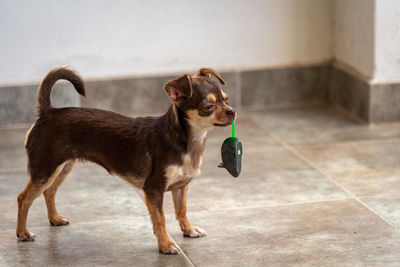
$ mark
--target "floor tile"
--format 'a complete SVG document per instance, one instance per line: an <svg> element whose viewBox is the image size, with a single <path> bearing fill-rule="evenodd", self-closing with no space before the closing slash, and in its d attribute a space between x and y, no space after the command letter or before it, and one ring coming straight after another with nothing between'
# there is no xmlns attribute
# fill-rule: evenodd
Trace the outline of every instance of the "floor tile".
<svg viewBox="0 0 400 267"><path fill-rule="evenodd" d="M73 223L88 221L93 221L115 219L124 219L129 217L146 216L148 215L147 209L142 201L136 194L131 186L118 177L113 177L100 167L89 164L82 165L78 164L79 166L72 171L58 191L56 198L56 204L58 212L62 215L71 219ZM16 224L17 206L17 196L24 187L27 180L26 172L0 173L0 209L2 212L0 214L0 229L14 229ZM40 226L48 225L46 206L43 196L37 198L30 209L28 219L28 226Z"/></svg>
<svg viewBox="0 0 400 267"><path fill-rule="evenodd" d="M13 169L26 170L27 167L26 152L24 145L25 137L27 132L29 128L25 128L0 128L0 171L7 169Z"/></svg>
<svg viewBox="0 0 400 267"><path fill-rule="evenodd" d="M310 201L314 201L334 199L345 199L351 197L323 175L313 169L284 148L274 147L276 148L254 149L249 149L243 153L242 172L238 178L233 177L224 169L217 168L219 157L215 155L210 155L210 151L205 151L204 162L202 168L202 173L191 182L189 186L188 201L188 211L214 210L231 209L249 206L280 205L278 204ZM167 214L173 214L174 210L170 194L165 195L165 206ZM143 196L142 192L138 193Z"/></svg>
<svg viewBox="0 0 400 267"><path fill-rule="evenodd" d="M400 160L400 138L389 138L391 139L371 140L367 141L346 143L317 147L306 148L300 148L299 152L324 172L332 177L355 194L359 196L364 196L379 195L384 191L388 191L394 193L400 189L400 183L398 177L400 177L400 168L399 164Z"/></svg>
<svg viewBox="0 0 400 267"><path fill-rule="evenodd" d="M400 213L399 209L400 197L399 193L396 195L393 194L389 195L383 195L375 197L363 197L360 199L380 215L396 226L400 230ZM399 192L399 187L397 187L397 192Z"/></svg>
<svg viewBox="0 0 400 267"><path fill-rule="evenodd" d="M355 122L336 110L335 108L327 106L317 106L313 107L290 109L282 109L247 112L254 121L282 139L289 144L295 146L316 145L329 143L381 138L396 137L400 137L400 124L396 124L377 126L369 126Z"/></svg>
<svg viewBox="0 0 400 267"><path fill-rule="evenodd" d="M158 252L157 243L152 230L152 225L149 218L136 218L134 219L121 219L108 221L79 223L61 227L53 227L49 226L39 227L32 227L31 231L37 235L37 239L33 242L21 242L17 241L14 230L6 230L0 231L0 260L3 256L3 261L9 266L101 266L109 265L116 266L191 266L183 255L163 255Z"/></svg>
<svg viewBox="0 0 400 267"><path fill-rule="evenodd" d="M336 144L326 146L298 149L302 154L325 173L362 200L376 212L388 220L400 227L400 209L398 205L400 197L399 193L400 191L400 138L389 138L385 139L380 139L364 141Z"/></svg>
<svg viewBox="0 0 400 267"><path fill-rule="evenodd" d="M191 216L196 225L207 231L207 237L198 239L192 239L184 238L177 230L173 229L173 236L196 266L285 266L289 265L304 266L333 266L338 264L342 266L396 266L400 260L400 232L392 227L354 200L343 200L265 208L247 209L221 212L208 212L196 213Z"/></svg>
<svg viewBox="0 0 400 267"><path fill-rule="evenodd" d="M220 149L223 140L231 135L231 127L211 130L203 159L202 174L189 185L188 216L193 224L207 230L207 237L196 239L183 238L174 216L170 192L165 197L168 231L196 266L265 266L308 265L375 266L394 266L400 262L400 211L398 207L400 182L400 124L371 127L356 124L331 107L300 108L252 112L240 111L236 124L236 134L243 143L243 168L239 178L234 178L224 169L216 167L221 161ZM101 265L186 266L191 264L182 256L167 256L159 254L146 207L132 188L119 178L113 177L100 167L90 163L79 163L59 190L56 202L60 214L72 218L72 223L65 227L51 227L48 222L43 197L37 199L29 212L28 227L39 236L34 243L21 243L16 240L15 229L17 206L16 197L27 181L25 150L23 146L26 129L2 129L0 135L0 265ZM353 198L323 174L329 176L360 198L366 205L398 227L393 227ZM308 160L311 165L287 149L272 136L270 132L280 137Z"/></svg>

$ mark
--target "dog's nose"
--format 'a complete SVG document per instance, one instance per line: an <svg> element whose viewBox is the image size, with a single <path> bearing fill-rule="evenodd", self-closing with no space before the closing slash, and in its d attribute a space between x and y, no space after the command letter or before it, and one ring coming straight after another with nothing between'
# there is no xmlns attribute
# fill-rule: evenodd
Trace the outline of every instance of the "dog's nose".
<svg viewBox="0 0 400 267"><path fill-rule="evenodd" d="M229 118L229 119L234 120L236 116L236 112L233 108L228 110L227 109L227 114Z"/></svg>

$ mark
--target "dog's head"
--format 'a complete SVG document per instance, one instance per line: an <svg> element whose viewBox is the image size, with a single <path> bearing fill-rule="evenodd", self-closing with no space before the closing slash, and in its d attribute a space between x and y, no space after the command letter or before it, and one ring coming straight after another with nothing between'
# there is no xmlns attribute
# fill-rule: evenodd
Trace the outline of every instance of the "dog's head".
<svg viewBox="0 0 400 267"><path fill-rule="evenodd" d="M236 112L232 107L228 105L229 97L222 89L220 84L211 78L212 74L218 79L221 84L225 85L225 82L217 71L211 68L201 68L193 77L188 74L183 75L176 79L168 81L164 86L167 93L177 107L187 114L190 125L198 129L210 129L216 127L224 127L230 125L231 121L236 119Z"/></svg>

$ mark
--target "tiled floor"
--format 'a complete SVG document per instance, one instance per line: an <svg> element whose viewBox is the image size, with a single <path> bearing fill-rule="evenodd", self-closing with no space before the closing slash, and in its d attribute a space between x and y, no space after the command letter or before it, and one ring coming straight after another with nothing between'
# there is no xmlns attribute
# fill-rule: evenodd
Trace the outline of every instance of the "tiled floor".
<svg viewBox="0 0 400 267"><path fill-rule="evenodd" d="M30 211L28 222L29 227L38 237L33 243L17 242L15 235L15 227L17 207L16 198L26 181L26 160L23 144L26 129L0 129L0 265L56 266L61 265L206 266L275 266L283 265L400 266L400 149L400 124L369 126L355 123L331 107L316 106L314 107L242 112L237 123L237 134L244 146L243 170L240 178L234 179L224 170L216 167L220 160L220 144L230 133L230 129L215 130L210 134L201 175L192 182L189 191L189 217L194 225L199 226L207 231L207 237L196 239L183 238L174 216L169 192L165 204L169 233L185 253L179 256L159 255L148 214L139 191L133 189L120 179L112 177L99 167L90 163L78 164L61 188L57 196L58 211L73 220L67 227L53 227L48 224L43 197L35 201Z"/></svg>

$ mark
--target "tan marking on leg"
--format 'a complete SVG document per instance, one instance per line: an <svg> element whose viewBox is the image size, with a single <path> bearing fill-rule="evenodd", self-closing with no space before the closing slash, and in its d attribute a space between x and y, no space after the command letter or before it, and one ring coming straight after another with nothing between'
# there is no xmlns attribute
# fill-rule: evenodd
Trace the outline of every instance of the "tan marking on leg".
<svg viewBox="0 0 400 267"><path fill-rule="evenodd" d="M47 188L52 184L64 165L65 164L61 164L55 171L51 177L44 183L36 184L38 183L33 183L31 177L28 181L25 187L19 195L18 198L18 218L16 232L18 238L23 241L33 241L35 236L26 228L27 214L28 216L29 209L35 199Z"/></svg>
<svg viewBox="0 0 400 267"><path fill-rule="evenodd" d="M159 193L162 195L156 195L153 193L149 193L144 191L146 203L150 214L153 225L153 230L157 238L159 250L163 253L170 254L179 254L180 250L173 241L171 241L167 232L165 222L165 217L163 209L163 193Z"/></svg>
<svg viewBox="0 0 400 267"><path fill-rule="evenodd" d="M174 204L176 219L178 220L181 230L185 233L189 231L189 232L193 229L191 225L186 216L186 206L187 194L188 186L183 187L185 188L181 188L172 190L172 196Z"/></svg>
<svg viewBox="0 0 400 267"><path fill-rule="evenodd" d="M75 162L76 161L72 160L67 162L56 178L52 185L49 186L43 193L44 197L45 197L48 214L48 218L50 223L57 226L60 225L65 225L69 224L70 220L69 218L59 215L56 209L55 200L56 193L58 188L63 182L67 176L72 170L75 163Z"/></svg>
<svg viewBox="0 0 400 267"><path fill-rule="evenodd" d="M216 100L216 96L213 94L211 93L207 95L207 101L212 102L214 102L215 104Z"/></svg>
<svg viewBox="0 0 400 267"><path fill-rule="evenodd" d="M185 187L177 189L173 189L172 191L172 195L174 204L176 219L178 220L180 227L184 235L184 236L191 237L197 237L206 236L205 232L201 229L197 227L193 227L190 223L186 215L186 207L187 197L188 185L185 186Z"/></svg>

